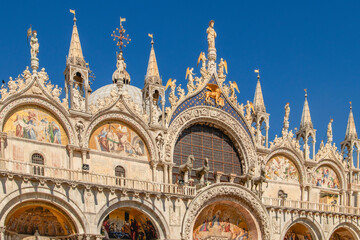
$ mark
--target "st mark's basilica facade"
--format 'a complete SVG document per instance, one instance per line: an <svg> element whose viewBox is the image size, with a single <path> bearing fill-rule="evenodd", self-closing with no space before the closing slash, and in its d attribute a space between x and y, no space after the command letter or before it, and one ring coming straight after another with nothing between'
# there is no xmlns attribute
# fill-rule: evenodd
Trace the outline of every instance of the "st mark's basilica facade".
<svg viewBox="0 0 360 240"><path fill-rule="evenodd" d="M240 103L237 99L238 86L235 81L227 80L227 62L217 56L215 44L217 35L212 20L206 30L208 49L200 54L197 69L195 65L186 70L187 86L182 86L173 79L163 82L158 71L153 40L151 44L150 53L144 84L141 88L131 85L131 73L127 72L122 46L128 41L123 25L124 19L120 19L120 26L113 34L120 49L116 61L116 68L109 83L96 90L90 88L91 71L83 55L75 17L64 74L65 82L63 87L51 84L51 76L39 64L39 44L37 32L29 29L31 52L31 65L16 77L10 79L1 87L0 114L0 235L1 239L79 239L84 240L119 239L148 240L152 239L183 240L280 240L321 240L360 239L360 215L359 144L351 106L344 140L340 145L333 143L332 119L327 128L327 142L321 142L319 149L315 149L316 131L313 126L306 93L300 125L295 131L289 129L290 104L285 104L283 131L274 138L268 137L269 117L264 103L259 74L253 102Z"/></svg>

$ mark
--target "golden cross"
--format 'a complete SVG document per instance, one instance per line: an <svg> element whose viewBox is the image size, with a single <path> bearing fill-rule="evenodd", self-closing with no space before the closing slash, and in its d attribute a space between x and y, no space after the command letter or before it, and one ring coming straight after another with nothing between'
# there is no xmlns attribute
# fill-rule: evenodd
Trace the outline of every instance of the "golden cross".
<svg viewBox="0 0 360 240"><path fill-rule="evenodd" d="M120 28L116 28L111 35L112 36L114 41L117 41L117 45L120 49L120 51L122 51L122 47L126 47L126 44L130 44L129 43L131 40L128 34L125 35L126 30L123 28L122 23L126 21L126 18L121 18L120 16ZM115 33L118 32L118 35Z"/></svg>

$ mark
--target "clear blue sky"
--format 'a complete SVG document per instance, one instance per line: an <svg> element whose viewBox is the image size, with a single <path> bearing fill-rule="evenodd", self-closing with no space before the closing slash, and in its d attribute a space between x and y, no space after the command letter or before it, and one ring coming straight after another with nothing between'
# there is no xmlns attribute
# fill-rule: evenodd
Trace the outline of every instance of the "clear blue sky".
<svg viewBox="0 0 360 240"><path fill-rule="evenodd" d="M80 38L84 55L97 78L92 86L93 90L112 82L111 77L116 65L115 53L117 49L110 35L119 24L119 17L126 17L127 21L124 25L132 40L124 52L125 58L133 85L142 88L150 49L150 40L147 33L154 33L155 48L159 69L164 82L169 78L175 78L185 86L185 73L187 67L194 67L199 75L196 63L199 52L207 50L206 31L209 20L214 19L217 36L216 43L218 58L222 57L227 60L229 72L227 80L234 80L238 83L240 91L238 98L240 102L252 101L256 84L255 67L261 70L261 83L267 110L270 114L270 140L281 133L285 102L290 102L291 109L290 120L290 129L299 126L304 99L304 88L308 89L309 103L314 126L317 130L317 146L325 138L327 124L330 118L334 118L333 128L334 138L339 148L344 137L349 109L348 101L352 100L356 124L360 127L360 7L360 1L166 1L34 1L1 1L0 6L1 37L0 42L0 79L8 80L9 76L16 77L30 62L30 55L26 40L26 31L30 24L37 30L40 44L40 67L45 67L52 82L63 87L64 81L65 58L68 52L73 22L69 9L76 9Z"/></svg>

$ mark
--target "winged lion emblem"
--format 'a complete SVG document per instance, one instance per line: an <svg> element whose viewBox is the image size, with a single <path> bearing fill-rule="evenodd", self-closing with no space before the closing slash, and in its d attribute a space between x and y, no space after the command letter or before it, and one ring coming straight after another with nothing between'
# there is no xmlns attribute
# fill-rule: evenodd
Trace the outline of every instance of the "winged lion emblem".
<svg viewBox="0 0 360 240"><path fill-rule="evenodd" d="M204 98L205 98L205 102L209 104L214 105L214 103L215 101L215 104L221 106L222 108L225 104L224 105L224 100L221 96L221 90L218 85L214 84L207 84L206 89L210 91L208 91L204 92L202 96L198 99L200 100ZM213 98L214 102L212 100Z"/></svg>

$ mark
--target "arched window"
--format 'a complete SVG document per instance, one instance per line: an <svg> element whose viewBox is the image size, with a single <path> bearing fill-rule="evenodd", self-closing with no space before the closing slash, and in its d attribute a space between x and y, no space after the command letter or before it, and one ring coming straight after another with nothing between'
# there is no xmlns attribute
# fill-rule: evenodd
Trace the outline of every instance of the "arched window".
<svg viewBox="0 0 360 240"><path fill-rule="evenodd" d="M116 179L116 184L119 185L125 185L125 179L119 179L122 178L125 178L125 169L121 166L119 165L115 167L115 176L120 178L117 178Z"/></svg>
<svg viewBox="0 0 360 240"><path fill-rule="evenodd" d="M242 168L241 159L231 139L223 132L219 129L211 126L196 124L184 130L179 137L176 143L174 151L174 163L179 166L187 162L188 155L194 155L195 159L193 166L194 169L202 167L206 158L208 159L210 170L213 173L217 171L225 173L224 174L220 181L227 181L229 175L231 174L242 175ZM175 176L174 180L179 177L178 169L173 168ZM215 181L213 174L209 174L209 180ZM195 172L191 173L195 178Z"/></svg>
<svg viewBox="0 0 360 240"><path fill-rule="evenodd" d="M34 153L31 158L32 163L36 165L33 166L33 172L35 175L39 175L44 176L44 167L38 165L44 165L44 158L41 154L37 153Z"/></svg>
<svg viewBox="0 0 360 240"><path fill-rule="evenodd" d="M116 166L115 171L115 176L120 177L125 177L125 169L121 166Z"/></svg>

